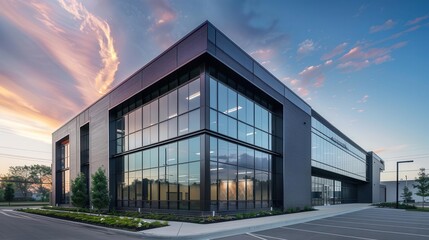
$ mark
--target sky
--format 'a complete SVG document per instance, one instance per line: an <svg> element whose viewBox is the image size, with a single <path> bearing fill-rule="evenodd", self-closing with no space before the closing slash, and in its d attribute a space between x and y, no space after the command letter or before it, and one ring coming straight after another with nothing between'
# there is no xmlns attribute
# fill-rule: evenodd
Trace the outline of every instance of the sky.
<svg viewBox="0 0 429 240"><path fill-rule="evenodd" d="M42 1L24 0L20 1L6 0L0 2L0 174L6 173L10 165L51 164L51 133L117 85L204 21L211 22L334 125L366 150L375 152L385 160L386 167L381 180L395 180L396 161L413 159L414 163L400 164L400 179L414 179L420 167L429 168L429 2L420 0L322 1L248 1L230 0L125 1L103 0L84 1L74 0Z"/></svg>

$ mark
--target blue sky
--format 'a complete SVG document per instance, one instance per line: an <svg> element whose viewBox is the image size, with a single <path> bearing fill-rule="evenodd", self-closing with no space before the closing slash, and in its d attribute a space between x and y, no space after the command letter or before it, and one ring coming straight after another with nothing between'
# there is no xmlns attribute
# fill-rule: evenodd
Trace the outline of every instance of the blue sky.
<svg viewBox="0 0 429 240"><path fill-rule="evenodd" d="M429 1L203 1L95 1L62 0L58 1L0 1L0 173L6 173L8 166L27 164L50 164L50 134L65 122L111 89L205 20L210 21L332 123L365 149L375 151L387 161L383 179L392 179L396 160L414 159L415 163L402 166L401 178L413 178L420 167L429 168L429 111L427 105L429 101L428 61L429 55Z"/></svg>

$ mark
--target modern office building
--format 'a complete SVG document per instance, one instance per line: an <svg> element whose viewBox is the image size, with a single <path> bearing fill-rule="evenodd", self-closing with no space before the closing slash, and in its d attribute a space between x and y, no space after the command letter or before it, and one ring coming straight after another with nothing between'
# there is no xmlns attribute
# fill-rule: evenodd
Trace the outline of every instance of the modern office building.
<svg viewBox="0 0 429 240"><path fill-rule="evenodd" d="M109 180L112 207L119 209L163 209L192 212L224 212L253 210L257 209L302 207L314 205L379 201L379 175L384 163L374 153L365 151L313 110L310 106L248 55L209 22L205 22L186 36L53 133L53 204L70 204L70 181L82 172L88 176L101 167L105 170Z"/></svg>

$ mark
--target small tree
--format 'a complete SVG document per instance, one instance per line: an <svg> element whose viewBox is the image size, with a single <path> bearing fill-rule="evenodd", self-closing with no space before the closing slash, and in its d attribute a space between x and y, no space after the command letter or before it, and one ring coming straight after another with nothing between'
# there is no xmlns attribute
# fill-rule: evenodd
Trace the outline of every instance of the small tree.
<svg viewBox="0 0 429 240"><path fill-rule="evenodd" d="M91 197L91 202L94 208L96 208L99 213L101 209L104 208L108 207L109 203L108 187L106 175L105 174L101 167L100 167L95 174L92 175Z"/></svg>
<svg viewBox="0 0 429 240"><path fill-rule="evenodd" d="M6 186L4 193L4 197L5 201L9 202L9 206L10 206L10 202L14 199L14 189L12 183L8 183Z"/></svg>
<svg viewBox="0 0 429 240"><path fill-rule="evenodd" d="M408 202L412 201L412 194L413 194L406 185L405 187L404 185L403 192L401 195L401 196L404 200L404 203L408 203Z"/></svg>
<svg viewBox="0 0 429 240"><path fill-rule="evenodd" d="M425 173L425 168L420 168L420 172L418 174L418 178L416 178L415 182L417 183L413 185L413 187L418 189L416 195L421 196L423 201L423 209L424 207L425 201L425 197L428 197L429 195L429 175Z"/></svg>
<svg viewBox="0 0 429 240"><path fill-rule="evenodd" d="M87 188L86 183L86 179L85 175L81 172L71 183L71 188L72 194L71 198L73 206L80 207L78 208L83 208L87 207L88 199Z"/></svg>
<svg viewBox="0 0 429 240"><path fill-rule="evenodd" d="M1 189L0 187L0 202L4 201L4 189Z"/></svg>

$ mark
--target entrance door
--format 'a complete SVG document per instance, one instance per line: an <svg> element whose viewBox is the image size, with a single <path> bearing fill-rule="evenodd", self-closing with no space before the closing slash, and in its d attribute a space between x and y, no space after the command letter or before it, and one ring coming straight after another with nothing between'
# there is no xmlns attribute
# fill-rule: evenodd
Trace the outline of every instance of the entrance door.
<svg viewBox="0 0 429 240"><path fill-rule="evenodd" d="M331 187L328 185L323 185L322 199L323 205L330 205L330 197Z"/></svg>

